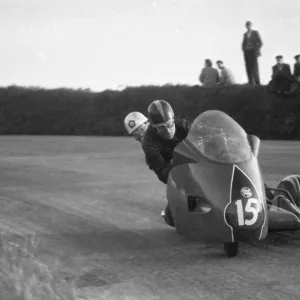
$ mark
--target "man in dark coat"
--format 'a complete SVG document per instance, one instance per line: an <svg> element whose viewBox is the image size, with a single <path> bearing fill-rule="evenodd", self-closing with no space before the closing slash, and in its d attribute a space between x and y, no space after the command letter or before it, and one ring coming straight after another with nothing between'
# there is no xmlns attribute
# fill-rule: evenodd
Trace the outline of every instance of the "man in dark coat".
<svg viewBox="0 0 300 300"><path fill-rule="evenodd" d="M272 79L280 77L283 77L290 80L292 79L291 68L290 70L290 65L283 62L283 56L281 55L277 55L276 58L277 63L272 68Z"/></svg>
<svg viewBox="0 0 300 300"><path fill-rule="evenodd" d="M290 66L287 64L283 62L283 56L279 54L276 58L277 63L272 68L272 79L269 85L269 86L273 92L274 91L277 93L286 93L290 90L293 79L291 72Z"/></svg>
<svg viewBox="0 0 300 300"><path fill-rule="evenodd" d="M299 54L294 57L296 61L294 65L293 75L295 80L298 82L300 82L300 54Z"/></svg>
<svg viewBox="0 0 300 300"><path fill-rule="evenodd" d="M252 24L249 20L246 23L247 32L243 34L242 50L243 50L246 69L247 74L248 78L248 83L252 85L260 84L259 70L258 63L258 57L261 56L261 48L263 44L260 35L258 31L254 30L252 30Z"/></svg>

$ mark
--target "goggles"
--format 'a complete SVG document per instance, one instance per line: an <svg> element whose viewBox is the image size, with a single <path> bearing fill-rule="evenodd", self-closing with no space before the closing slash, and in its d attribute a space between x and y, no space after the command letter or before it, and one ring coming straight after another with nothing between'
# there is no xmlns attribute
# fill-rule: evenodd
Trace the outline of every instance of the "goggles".
<svg viewBox="0 0 300 300"><path fill-rule="evenodd" d="M160 123L153 126L158 130L164 130L168 128L169 129L173 127L175 123L174 119L169 119L171 120L166 121L168 122Z"/></svg>

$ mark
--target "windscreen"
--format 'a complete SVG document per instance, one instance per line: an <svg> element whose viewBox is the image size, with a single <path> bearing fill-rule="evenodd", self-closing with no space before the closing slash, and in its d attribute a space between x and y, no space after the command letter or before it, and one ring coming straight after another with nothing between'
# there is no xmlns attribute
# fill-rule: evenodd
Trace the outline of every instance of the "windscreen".
<svg viewBox="0 0 300 300"><path fill-rule="evenodd" d="M216 162L231 164L243 162L252 158L252 151L248 141L246 132L244 130L239 124L226 114L220 111L212 110L211 111L207 111L198 116L194 121L190 129L187 139L189 142L207 158Z"/></svg>

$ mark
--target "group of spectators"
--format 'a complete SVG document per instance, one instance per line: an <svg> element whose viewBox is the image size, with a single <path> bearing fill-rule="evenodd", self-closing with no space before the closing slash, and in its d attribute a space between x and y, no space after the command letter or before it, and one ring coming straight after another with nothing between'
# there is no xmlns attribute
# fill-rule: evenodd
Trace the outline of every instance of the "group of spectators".
<svg viewBox="0 0 300 300"><path fill-rule="evenodd" d="M283 62L283 56L281 55L276 56L276 64L272 68L272 73L271 80L268 85L268 89L278 94L288 95L292 95L296 93L300 93L300 54L294 56L295 60L294 68L293 69L293 74L289 64Z"/></svg>
<svg viewBox="0 0 300 300"><path fill-rule="evenodd" d="M268 89L279 94L292 95L300 93L300 53L294 57L296 61L294 65L293 75L289 65L283 62L283 56L281 55L276 56L277 64L272 67L272 73L271 80L268 85ZM252 29L252 23L248 20L245 25L247 30L243 35L242 45L242 49L244 56L245 66L248 79L248 84L253 85L260 85L260 81L258 59L261 55L261 48L263 44L262 40L258 31ZM212 61L209 59L205 59L205 66L201 71L199 79L203 87L211 87L235 84L236 81L231 70L224 65L223 61L219 60L215 63L220 71L213 67Z"/></svg>
<svg viewBox="0 0 300 300"><path fill-rule="evenodd" d="M205 59L205 65L201 72L200 77L199 75L199 80L202 84L202 86L207 87L213 87L218 85L221 86L233 84L236 84L235 79L231 70L224 65L223 61L219 60L215 62L217 66L220 71L220 74L217 69L213 67L212 61L209 59Z"/></svg>

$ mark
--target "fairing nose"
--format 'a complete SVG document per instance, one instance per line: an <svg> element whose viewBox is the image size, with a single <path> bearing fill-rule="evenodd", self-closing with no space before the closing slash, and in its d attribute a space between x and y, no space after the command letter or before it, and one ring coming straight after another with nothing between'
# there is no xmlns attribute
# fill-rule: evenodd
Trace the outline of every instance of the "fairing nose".
<svg viewBox="0 0 300 300"><path fill-rule="evenodd" d="M233 167L230 197L230 201L225 208L224 213L224 219L226 224L231 228L233 237L234 240L243 241L254 239L261 239L266 219L266 208L262 196L261 183L258 187L244 171L236 165Z"/></svg>
<svg viewBox="0 0 300 300"><path fill-rule="evenodd" d="M264 199L264 193L262 181L255 161L251 164L245 164L244 166L230 165L212 165L204 167L197 164L189 164L190 175L185 184L187 193L188 210L192 213L203 212L199 218L213 218L215 222L228 228L231 233L231 241L241 241L258 240L264 238L266 231L267 224L266 207ZM192 201L188 198L197 198Z"/></svg>

